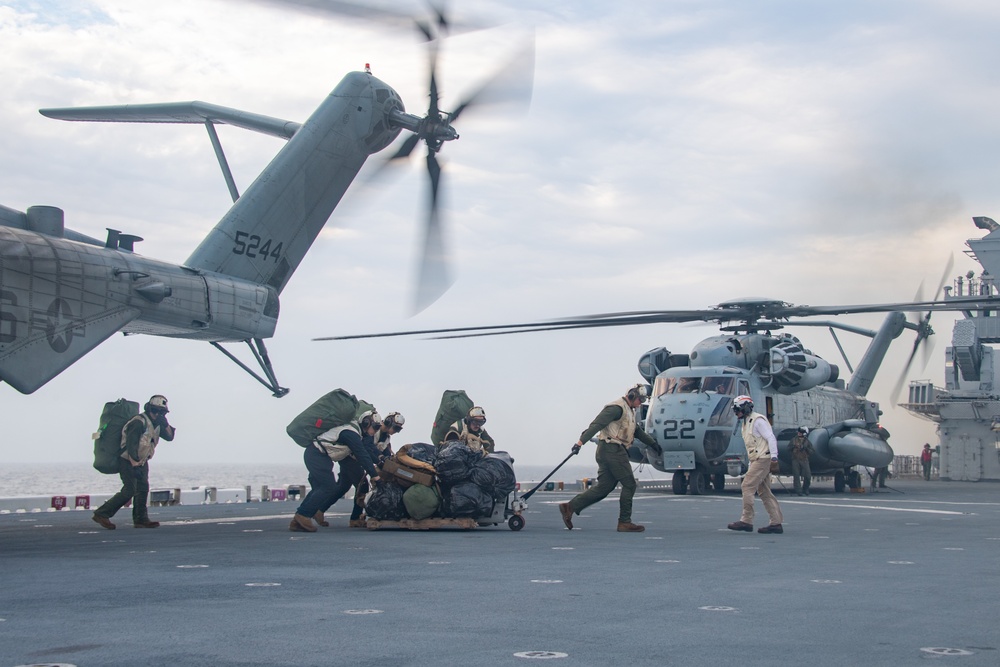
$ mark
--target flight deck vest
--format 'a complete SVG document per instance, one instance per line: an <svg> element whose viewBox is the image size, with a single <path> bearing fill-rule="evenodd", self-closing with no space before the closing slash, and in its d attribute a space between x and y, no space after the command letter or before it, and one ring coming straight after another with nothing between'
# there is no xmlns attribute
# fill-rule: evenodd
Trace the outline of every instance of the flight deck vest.
<svg viewBox="0 0 1000 667"><path fill-rule="evenodd" d="M742 427L742 435L748 455L748 457L751 462L761 459L770 459L770 449L767 439L757 435L753 431L753 426L757 419L767 419L762 415L753 411L748 417L743 420Z"/></svg>
<svg viewBox="0 0 1000 667"><path fill-rule="evenodd" d="M159 440L160 430L159 426L154 426L150 419L143 412L129 420L123 428L122 433L121 444L122 452L121 457L131 461L127 451L126 433L129 425L134 421L141 420L144 424L144 431L140 437L138 449L137 453L139 458L134 463L142 465L152 458Z"/></svg>
<svg viewBox="0 0 1000 667"><path fill-rule="evenodd" d="M628 404L624 397L606 405L605 407L612 405L618 406L622 408L622 416L617 420L612 422L602 429L598 434L598 439L604 441L620 444L627 448L632 444L634 437L636 427L635 412Z"/></svg>
<svg viewBox="0 0 1000 667"><path fill-rule="evenodd" d="M471 432L463 419L453 423L445 437L445 443L449 441L450 436L457 435L457 440L462 442L468 447L474 451L481 452L485 449L489 454L494 451L494 443L492 439L484 429L480 429L479 436Z"/></svg>

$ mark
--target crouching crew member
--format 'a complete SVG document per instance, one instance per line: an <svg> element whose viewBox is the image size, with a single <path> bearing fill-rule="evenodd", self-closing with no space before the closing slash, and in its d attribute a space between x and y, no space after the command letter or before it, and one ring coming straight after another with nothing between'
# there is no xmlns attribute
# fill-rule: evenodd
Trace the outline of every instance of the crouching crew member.
<svg viewBox="0 0 1000 667"><path fill-rule="evenodd" d="M491 453L495 452L495 442L483 427L487 421L483 408L477 406L470 409L466 417L451 426L444 439L444 445L452 441L460 441L474 451Z"/></svg>
<svg viewBox="0 0 1000 667"><path fill-rule="evenodd" d="M636 385L621 398L605 406L573 447L574 454L596 434L598 438L596 457L598 465L598 481L596 485L576 496L567 503L560 504L559 509L566 527L572 529L572 515L605 498L620 483L622 487L620 498L620 510L617 531L622 532L641 532L645 530L644 526L632 523L632 503L637 484L628 455L628 449L636 438L653 449L660 450L659 446L653 438L637 427L635 411L647 398L646 385Z"/></svg>
<svg viewBox="0 0 1000 667"><path fill-rule="evenodd" d="M758 529L759 533L782 533L782 514L777 501L770 487L770 475L778 472L778 455L777 442L770 424L765 416L753 411L754 406L751 396L741 395L734 398L733 409L742 426L742 435L748 455L749 466L742 483L742 515L739 521L728 524L730 530L753 532L754 493L759 495L770 520L768 525Z"/></svg>
<svg viewBox="0 0 1000 667"><path fill-rule="evenodd" d="M117 528L109 519L131 499L133 523L136 528L158 528L160 523L149 519L147 505L149 486L149 470L148 461L152 458L160 438L172 442L176 431L167 421L167 399L161 395L153 395L145 405L143 413L131 418L123 427L121 444L122 452L119 461L119 472L123 488L98 508L93 515L92 519L106 529Z"/></svg>
<svg viewBox="0 0 1000 667"><path fill-rule="evenodd" d="M355 481L341 487L333 471L334 461L341 461L341 479L347 477L355 468L349 464L345 467L345 463L352 455L356 467L369 474L374 481L380 480L370 450L362 442L362 427L357 419L342 426L335 427L323 433L309 446L305 448L304 461L309 473L308 480L311 488L296 511L289 527L291 531L314 532L318 529L313 523L314 516L325 525L329 525L321 514L346 492ZM375 430L368 412L368 437L371 438Z"/></svg>
<svg viewBox="0 0 1000 667"><path fill-rule="evenodd" d="M392 412L382 420L378 430L374 432L373 441L374 450L372 454L376 457L376 467L381 469L382 463L393 455L391 444L391 436L401 431L406 419L398 412ZM349 522L349 527L356 528L367 528L367 521L363 513L364 509L364 499L371 488L367 476L362 476L355 488L354 505Z"/></svg>

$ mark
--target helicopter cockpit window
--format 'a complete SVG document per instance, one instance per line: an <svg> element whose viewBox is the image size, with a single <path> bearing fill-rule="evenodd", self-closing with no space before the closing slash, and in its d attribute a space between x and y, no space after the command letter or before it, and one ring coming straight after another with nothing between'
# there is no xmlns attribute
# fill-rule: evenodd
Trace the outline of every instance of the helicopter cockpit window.
<svg viewBox="0 0 1000 667"><path fill-rule="evenodd" d="M696 393L703 390L701 389L702 377L662 377L657 379L654 385L653 396L657 397L664 394L691 393Z"/></svg>
<svg viewBox="0 0 1000 667"><path fill-rule="evenodd" d="M657 397L667 393L671 393L673 388L676 383L677 379L670 377L661 377L656 379L653 390L653 396Z"/></svg>
<svg viewBox="0 0 1000 667"><path fill-rule="evenodd" d="M712 392L724 395L733 395L733 378L725 377L708 377L703 380L702 390L706 392Z"/></svg>
<svg viewBox="0 0 1000 667"><path fill-rule="evenodd" d="M718 403L714 409L708 423L708 427L727 427L732 425L735 420L735 413L732 411L729 397L723 397Z"/></svg>
<svg viewBox="0 0 1000 667"><path fill-rule="evenodd" d="M698 377L683 377L678 379L678 381L673 393L696 393L700 391L702 378Z"/></svg>

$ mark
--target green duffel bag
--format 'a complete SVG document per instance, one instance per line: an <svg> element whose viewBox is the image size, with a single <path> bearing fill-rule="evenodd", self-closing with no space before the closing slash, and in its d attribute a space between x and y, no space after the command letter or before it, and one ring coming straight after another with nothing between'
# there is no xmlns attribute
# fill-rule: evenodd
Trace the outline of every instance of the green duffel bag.
<svg viewBox="0 0 1000 667"><path fill-rule="evenodd" d="M403 494L403 502L410 519L421 520L431 517L438 512L441 504L441 497L436 489L422 484L413 484Z"/></svg>
<svg viewBox="0 0 1000 667"><path fill-rule="evenodd" d="M358 413L359 403L357 398L343 389L338 388L326 394L316 401L291 421L286 428L287 434L298 444L303 447L307 447L321 434L337 426L341 426L350 422L355 419Z"/></svg>
<svg viewBox="0 0 1000 667"><path fill-rule="evenodd" d="M466 417L470 409L475 405L464 390L444 390L439 408L433 424L430 443L439 447L452 424Z"/></svg>
<svg viewBox="0 0 1000 667"><path fill-rule="evenodd" d="M115 401L105 403L100 418L98 431L91 436L94 441L94 468L103 474L118 474L121 454L122 436L122 431L126 423L134 416L139 414L139 403L122 398Z"/></svg>

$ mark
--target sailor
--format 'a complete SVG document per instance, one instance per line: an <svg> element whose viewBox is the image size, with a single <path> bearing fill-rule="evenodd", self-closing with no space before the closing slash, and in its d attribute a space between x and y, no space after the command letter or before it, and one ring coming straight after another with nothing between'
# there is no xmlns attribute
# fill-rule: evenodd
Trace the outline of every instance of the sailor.
<svg viewBox="0 0 1000 667"><path fill-rule="evenodd" d="M656 441L636 425L635 410L647 399L647 387L638 383L621 398L606 405L580 437L572 452L577 453L583 445L596 435L598 439L596 458L598 465L598 481L596 485L577 495L567 503L560 504L559 509L567 529L573 529L572 515L603 499L621 483L619 520L617 528L618 532L641 532L645 530L644 526L631 523L632 501L637 485L628 456L628 449L636 438L656 450L660 449Z"/></svg>
<svg viewBox="0 0 1000 667"><path fill-rule="evenodd" d="M479 452L493 453L495 449L495 442L483 427L487 421L483 408L476 406L470 409L466 417L452 424L444 439L444 444L454 441L460 441L473 450Z"/></svg>
<svg viewBox="0 0 1000 667"><path fill-rule="evenodd" d="M778 472L778 455L777 442L770 424L765 416L753 411L754 405L751 397L747 395L740 395L733 400L733 411L742 423L742 435L749 459L749 467L741 485L743 506L741 520L728 524L729 530L753 532L754 494L759 494L770 520L768 525L758 529L757 533L783 533L782 523L783 517L776 499L770 488L770 475Z"/></svg>
<svg viewBox="0 0 1000 667"><path fill-rule="evenodd" d="M391 436L402 431L406 419L398 412L391 412L380 423L378 430L373 433L372 444L374 448L373 453L376 457L376 467L381 468L382 463L393 455L391 444ZM363 476L355 487L354 505L349 521L349 528L367 528L367 521L363 513L364 509L364 499L371 488L367 476Z"/></svg>
<svg viewBox="0 0 1000 667"><path fill-rule="evenodd" d="M327 524L321 512L337 500L338 481L333 471L334 461L342 461L353 454L360 467L370 475L373 481L380 480L369 449L362 444L362 428L359 420L355 419L348 423L331 429L319 435L310 445L305 448L304 461L309 473L308 480L311 488L297 509L289 526L290 531L316 532L317 528L313 523L314 517ZM340 490L341 496L348 489L349 485ZM374 432L374 428L369 428L371 432L370 437Z"/></svg>
<svg viewBox="0 0 1000 667"><path fill-rule="evenodd" d="M148 461L152 458L160 438L172 442L176 431L168 422L166 416L168 412L167 399L161 395L153 395L145 405L142 413L131 418L123 427L121 443L122 450L119 460L119 472L122 483L122 489L110 498L95 511L92 519L106 529L117 528L109 519L131 499L132 505L133 525L137 528L158 528L160 523L149 519L147 505L149 486L149 470Z"/></svg>
<svg viewBox="0 0 1000 667"><path fill-rule="evenodd" d="M796 434L790 442L789 447L791 454L794 491L796 495L800 496L804 495L808 496L811 482L810 455L815 451L807 436L808 430L804 427L799 427Z"/></svg>
<svg viewBox="0 0 1000 667"><path fill-rule="evenodd" d="M921 453L921 460L923 471L923 478L928 481L931 479L932 452L929 443L926 442Z"/></svg>
<svg viewBox="0 0 1000 667"><path fill-rule="evenodd" d="M350 527L367 527L355 525L360 519L363 508L357 502L357 489L366 478L366 470L359 461L358 457L353 452L338 459L339 469L339 475L329 499L313 517L320 526L328 527L329 523L324 516L331 506L341 499L353 487L355 488L354 507L349 524ZM375 437L381 425L381 418L374 408L363 413L359 420L359 424L361 432L361 446L367 453L376 470L378 470L379 460L378 451L375 444Z"/></svg>

